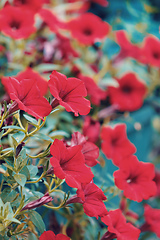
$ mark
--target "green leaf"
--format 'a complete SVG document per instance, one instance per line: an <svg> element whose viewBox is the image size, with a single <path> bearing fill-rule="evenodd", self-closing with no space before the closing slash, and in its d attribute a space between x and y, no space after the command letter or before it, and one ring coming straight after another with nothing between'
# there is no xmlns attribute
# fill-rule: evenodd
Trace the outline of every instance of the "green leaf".
<svg viewBox="0 0 160 240"><path fill-rule="evenodd" d="M15 157L14 164L14 165L16 172L21 170L27 163L28 159L28 156L26 155L26 151L27 150L23 149L22 150L18 156L17 160Z"/></svg>
<svg viewBox="0 0 160 240"><path fill-rule="evenodd" d="M28 214L30 218L30 219L33 223L37 229L38 229L41 234L46 230L45 225L42 218L40 214L35 211L29 211Z"/></svg>
<svg viewBox="0 0 160 240"><path fill-rule="evenodd" d="M30 177L31 178L35 177L37 175L38 171L38 170L37 166L32 165L28 165L27 167L29 171Z"/></svg>
<svg viewBox="0 0 160 240"><path fill-rule="evenodd" d="M9 129L22 130L21 128L17 126L11 126L13 125L9 126L6 126L1 129Z"/></svg>
<svg viewBox="0 0 160 240"><path fill-rule="evenodd" d="M48 136L44 134L40 133L36 134L33 136L36 137L40 139L41 139L52 142L54 141Z"/></svg>
<svg viewBox="0 0 160 240"><path fill-rule="evenodd" d="M38 126L38 123L35 118L29 116L25 114L23 114L24 118L31 123L33 123L33 124Z"/></svg>
<svg viewBox="0 0 160 240"><path fill-rule="evenodd" d="M33 69L35 70L42 73L42 72L47 71L60 70L62 67L59 65L54 64L50 64L46 63L48 64L40 64Z"/></svg>
<svg viewBox="0 0 160 240"><path fill-rule="evenodd" d="M14 178L18 184L22 186L23 187L24 187L27 179L25 175L23 174L16 174L15 173Z"/></svg>
<svg viewBox="0 0 160 240"><path fill-rule="evenodd" d="M28 238L30 240L37 240L37 238L33 233L29 233Z"/></svg>
<svg viewBox="0 0 160 240"><path fill-rule="evenodd" d="M60 130L59 130L52 132L50 135L50 137L62 136L69 137L69 134L67 132Z"/></svg>
<svg viewBox="0 0 160 240"><path fill-rule="evenodd" d="M30 173L27 167L28 166L24 166L19 173L25 175L27 179L30 179Z"/></svg>
<svg viewBox="0 0 160 240"><path fill-rule="evenodd" d="M7 187L2 191L1 196L1 197L4 203L13 201L15 198L17 194L18 193L14 190L11 190L11 188Z"/></svg>

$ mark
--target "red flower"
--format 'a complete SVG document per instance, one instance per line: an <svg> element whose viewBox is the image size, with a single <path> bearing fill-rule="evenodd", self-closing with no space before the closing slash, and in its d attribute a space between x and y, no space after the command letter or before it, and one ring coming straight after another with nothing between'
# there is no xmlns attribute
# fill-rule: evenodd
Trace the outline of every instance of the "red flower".
<svg viewBox="0 0 160 240"><path fill-rule="evenodd" d="M116 56L116 61L119 60L124 59L122 58L130 57L135 59L138 60L140 59L141 51L139 47L135 45L132 44L129 40L127 36L125 31L123 30L118 30L120 31L116 31L116 39L121 48L121 50L117 57Z"/></svg>
<svg viewBox="0 0 160 240"><path fill-rule="evenodd" d="M61 21L61 20L58 19L56 15L54 15L52 11L48 9L41 9L39 13L41 18L42 18L45 23L47 24L51 31L56 32L60 29L58 28L66 28L66 23Z"/></svg>
<svg viewBox="0 0 160 240"><path fill-rule="evenodd" d="M157 171L156 169L155 174L155 178L153 180L155 181L157 188L157 192L156 196L160 197L160 171Z"/></svg>
<svg viewBox="0 0 160 240"><path fill-rule="evenodd" d="M108 226L108 230L101 239L102 240L108 240L116 238L118 240L138 240L138 238L140 234L140 230L135 227L130 223L126 223L126 220L122 213L120 209L117 209L113 211L109 211L109 213L105 216L101 218L101 221L104 223Z"/></svg>
<svg viewBox="0 0 160 240"><path fill-rule="evenodd" d="M49 230L49 231L42 232L44 233L40 236L39 240L70 240L70 238L63 234L61 234L55 235L54 232L53 232Z"/></svg>
<svg viewBox="0 0 160 240"><path fill-rule="evenodd" d="M23 80L24 79L34 79L37 83L37 84L38 89L39 87L40 93L42 96L46 94L48 89L48 85L47 81L43 78L41 77L39 73L34 71L30 68L28 67L25 71L21 72L17 75L15 77L19 82ZM8 77L2 77L2 83L5 87L7 92L9 92L9 89L7 89L8 83L9 80L10 82L10 78Z"/></svg>
<svg viewBox="0 0 160 240"><path fill-rule="evenodd" d="M87 95L91 96L90 97L91 102L96 105L98 106L100 105L100 101L105 99L107 95L107 92L98 87L97 85L92 78L85 76L84 76L81 74L79 74L78 77L79 78L83 81L86 87L87 91Z"/></svg>
<svg viewBox="0 0 160 240"><path fill-rule="evenodd" d="M18 39L28 38L31 34L35 32L34 21L34 16L33 12L29 11L26 9L7 5L7 6L3 8L0 12L0 31L4 34L11 37L11 38Z"/></svg>
<svg viewBox="0 0 160 240"><path fill-rule="evenodd" d="M94 166L98 163L100 162L95 159L98 158L99 154L99 149L94 143L87 141L85 137L79 132L75 132L72 134L71 145L72 146L81 145L82 147L82 148L81 152L83 153L85 160L85 164L89 166L89 167L93 167Z"/></svg>
<svg viewBox="0 0 160 240"><path fill-rule="evenodd" d="M108 5L108 1L106 0L91 0L91 1L96 3L104 7L106 7Z"/></svg>
<svg viewBox="0 0 160 240"><path fill-rule="evenodd" d="M83 206L85 214L91 217L95 217L97 218L107 214L108 212L106 209L105 204L102 202L107 199L104 194L102 190L92 182L87 184L82 184L82 188L81 190L77 190L77 194L69 199L67 202L67 204L75 203L79 203L83 204Z"/></svg>
<svg viewBox="0 0 160 240"><path fill-rule="evenodd" d="M124 124L117 124L119 125L115 125L113 129L111 126L107 126L102 128L101 135L102 141L103 141L101 146L103 151L108 159L112 159L113 163L118 167L122 160L123 162L123 158L135 153L136 151L136 147L131 143L127 137L126 130L126 125Z"/></svg>
<svg viewBox="0 0 160 240"><path fill-rule="evenodd" d="M44 1L42 0L13 0L13 5L18 7L22 7L29 8L27 9L35 12L37 12L42 6Z"/></svg>
<svg viewBox="0 0 160 240"><path fill-rule="evenodd" d="M89 116L86 116L84 122L83 129L82 127L83 134L87 139L89 141L94 143L98 141L97 140L99 139L100 128L100 124L99 121L97 121L93 119Z"/></svg>
<svg viewBox="0 0 160 240"><path fill-rule="evenodd" d="M116 79L119 84L119 87L115 87L111 86L108 87L108 96L109 94L111 104L115 104L119 106L119 110L122 111L134 111L138 109L142 106L143 102L143 99L146 93L146 87L144 83L138 80L138 79L134 73L128 73L119 79Z"/></svg>
<svg viewBox="0 0 160 240"><path fill-rule="evenodd" d="M160 209L155 209L150 206L147 204L145 204L144 209L144 214L145 220L146 222L142 225L140 229L142 230L140 231L149 231L153 232L158 236L156 237L160 238L160 226L159 228L160 224Z"/></svg>
<svg viewBox="0 0 160 240"><path fill-rule="evenodd" d="M39 118L43 119L43 117L49 115L52 109L49 103L45 98L40 95L40 91L37 86L37 82L36 79L24 79L19 82L16 78L14 78L10 77L10 81L7 81L7 89L11 99L14 100L14 101L9 110L10 112L11 113L19 109L23 110L28 113L37 118Z"/></svg>
<svg viewBox="0 0 160 240"><path fill-rule="evenodd" d="M50 160L50 162L54 169L54 173L57 177L61 179L65 179L66 183L71 187L76 188L81 188L81 183L87 183L91 181L94 175L93 174L90 169L85 164L84 157L81 151L81 146L66 147L63 142L57 139L56 138L54 142L51 146L50 151L52 156L53 156Z"/></svg>
<svg viewBox="0 0 160 240"><path fill-rule="evenodd" d="M144 45L142 48L142 52L141 53L143 57L142 60L144 60L144 62L151 65L156 67L160 67L160 40L157 38L153 36L147 36L149 37L145 38Z"/></svg>
<svg viewBox="0 0 160 240"><path fill-rule="evenodd" d="M81 15L77 18L72 20L68 23L68 28L71 32L73 37L77 39L80 43L87 45L91 45L95 42L100 39L100 40L104 38L108 33L110 28L108 23L104 22L97 16L91 13L86 13Z"/></svg>
<svg viewBox="0 0 160 240"><path fill-rule="evenodd" d="M57 37L54 41L53 39L53 45L51 46L51 50L50 50L48 55L49 55L53 56L54 53L54 57L54 58L59 60L67 62L71 59L73 60L73 57L79 57L79 55L74 49L71 44L71 43L70 39L58 33L56 33ZM47 44L49 44L48 41Z"/></svg>
<svg viewBox="0 0 160 240"><path fill-rule="evenodd" d="M75 116L78 116L78 112L81 115L86 115L89 113L90 109L90 101L82 97L87 95L87 92L84 83L80 80L76 78L68 78L64 75L55 71L54 70L50 76L49 85L49 86L51 94L55 97L54 101L52 104L53 108L60 104L61 105L69 112L74 112Z"/></svg>
<svg viewBox="0 0 160 240"><path fill-rule="evenodd" d="M155 195L157 191L156 185L153 179L155 175L154 169L154 165L151 163L146 163L138 161L137 157L133 155L124 159L123 160L120 165L120 169L114 172L115 184L119 189L124 190L124 196L134 201L140 202L144 199L146 200Z"/></svg>

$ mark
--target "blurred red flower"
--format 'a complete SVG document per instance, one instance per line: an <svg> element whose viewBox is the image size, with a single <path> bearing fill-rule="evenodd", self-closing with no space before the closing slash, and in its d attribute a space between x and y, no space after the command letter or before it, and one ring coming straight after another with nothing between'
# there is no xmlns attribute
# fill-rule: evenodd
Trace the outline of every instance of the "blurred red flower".
<svg viewBox="0 0 160 240"><path fill-rule="evenodd" d="M122 213L120 209L117 209L113 211L109 211L109 212L106 216L102 217L101 216L101 221L107 225L108 226L108 230L103 236L101 239L102 240L108 240L116 238L118 240L138 240L138 238L140 234L140 230L135 227L130 223L126 223L126 220Z"/></svg>
<svg viewBox="0 0 160 240"><path fill-rule="evenodd" d="M107 214L108 212L106 209L105 204L102 202L107 199L104 194L102 190L92 182L91 182L87 184L82 184L82 188L77 190L77 194L69 199L70 200L67 200L66 204L76 203L80 203L84 205L83 206L85 214L91 217L95 217L97 218Z"/></svg>
<svg viewBox="0 0 160 240"><path fill-rule="evenodd" d="M89 113L90 109L90 101L84 98L87 94L87 92L84 83L80 80L76 78L68 78L64 75L56 71L53 71L51 75L50 74L49 86L51 94L55 97L55 98L52 103L52 107L54 108L59 105L65 107L66 111L70 112L74 112L75 116L78 116L78 112L81 115L86 115Z"/></svg>
<svg viewBox="0 0 160 240"><path fill-rule="evenodd" d="M116 39L121 48L120 52L116 58L115 60L117 61L127 57L135 58L133 59L139 60L141 54L141 50L140 47L139 47L135 45L130 42L126 33L124 30L118 30L120 31L116 31Z"/></svg>
<svg viewBox="0 0 160 240"><path fill-rule="evenodd" d="M55 235L54 232L49 230L50 231L44 231L42 235L40 236L39 240L70 240L70 238L63 234L61 234Z"/></svg>
<svg viewBox="0 0 160 240"><path fill-rule="evenodd" d="M157 188L157 192L156 196L160 197L160 171L156 170L155 172L155 176L153 180L155 181Z"/></svg>
<svg viewBox="0 0 160 240"><path fill-rule="evenodd" d="M1 30L3 34L15 39L21 39L28 38L31 34L35 32L34 21L34 15L32 11L29 11L25 8L16 7L8 5L7 5L2 9L0 11L0 32Z"/></svg>
<svg viewBox="0 0 160 240"><path fill-rule="evenodd" d="M89 141L94 143L97 142L98 138L99 140L100 129L100 125L99 121L95 120L89 116L86 116L84 122L83 129L82 127L83 134L86 138Z"/></svg>
<svg viewBox="0 0 160 240"><path fill-rule="evenodd" d="M101 143L102 150L108 159L112 159L113 163L118 167L122 160L123 162L123 158L135 153L136 151L136 147L131 143L127 137L126 130L126 125L124 124L116 124L113 129L111 126L109 126L103 127L101 133L102 145Z"/></svg>
<svg viewBox="0 0 160 240"><path fill-rule="evenodd" d="M42 77L41 77L39 73L35 71L28 67L25 71L20 72L15 76L14 76L19 82L22 81L24 80L22 79L35 79L33 80L37 82L37 87L39 88L40 92L40 93L43 97L47 92L48 88L48 84L46 80ZM8 77L2 77L2 83L5 87L6 91L9 92L9 89L7 89L8 83L6 82L10 81L10 78Z"/></svg>
<svg viewBox="0 0 160 240"><path fill-rule="evenodd" d="M155 175L154 166L152 163L146 163L138 161L137 157L133 155L123 159L123 160L119 166L120 169L114 172L115 184L119 189L124 190L124 196L134 201L140 202L144 199L146 200L155 195L157 191L156 185L153 179Z"/></svg>
<svg viewBox="0 0 160 240"><path fill-rule="evenodd" d="M94 166L98 163L100 162L96 160L98 158L99 154L99 149L94 143L87 141L85 137L79 132L75 132L72 134L71 145L72 146L81 145L82 147L82 148L81 152L83 153L85 160L85 164L89 166L89 167L93 167Z"/></svg>
<svg viewBox="0 0 160 240"><path fill-rule="evenodd" d="M57 31L61 28L66 28L66 23L62 21L59 19L58 18L51 10L47 9L44 9L44 8L39 11L40 16L46 24L47 24L51 31L55 32L59 32Z"/></svg>
<svg viewBox="0 0 160 240"><path fill-rule="evenodd" d="M160 226L159 228L160 224L160 209L157 209L153 208L147 204L145 204L144 209L144 213L145 221L146 221L142 226L140 229L143 231L149 231L153 232L158 236L156 237L160 238Z"/></svg>
<svg viewBox="0 0 160 240"><path fill-rule="evenodd" d="M86 45L90 45L95 44L93 43L102 39L108 34L110 26L109 25L109 24L103 21L97 16L91 13L85 13L72 20L68 23L68 28L71 32L72 36L76 39L81 43Z"/></svg>
<svg viewBox="0 0 160 240"><path fill-rule="evenodd" d="M13 6L22 7L24 7L31 11L37 12L42 6L44 2L44 0L13 0Z"/></svg>
<svg viewBox="0 0 160 240"><path fill-rule="evenodd" d="M7 81L7 89L11 99L14 100L14 101L9 110L10 114L11 113L19 109L23 110L36 118L40 118L42 119L50 113L52 109L49 103L45 98L41 96L39 88L37 87L37 83L36 79L24 79L19 82L16 78L10 77L10 81Z"/></svg>
<svg viewBox="0 0 160 240"><path fill-rule="evenodd" d="M61 179L65 179L66 183L71 187L76 188L81 188L81 183L87 183L91 181L94 176L89 167L86 166L85 163L84 157L81 151L81 146L66 147L63 142L57 139L56 138L54 142L51 146L50 151L52 156L53 156L50 160L50 162L54 169L54 173L57 177Z"/></svg>
<svg viewBox="0 0 160 240"><path fill-rule="evenodd" d="M140 108L143 104L143 99L147 91L146 87L144 83L138 80L138 79L134 73L128 73L118 79L116 79L119 84L119 87L115 87L111 86L108 87L108 93L110 100L111 104L115 104L119 106L119 110L122 111L134 111Z"/></svg>
<svg viewBox="0 0 160 240"><path fill-rule="evenodd" d="M144 42L144 46L142 48L141 53L143 62L144 62L151 65L151 66L160 67L160 40L154 36L149 36L145 38Z"/></svg>
<svg viewBox="0 0 160 240"><path fill-rule="evenodd" d="M91 96L90 97L91 102L96 105L98 106L100 105L100 101L106 99L107 95L107 92L103 90L95 83L93 79L87 76L85 76L81 74L79 74L78 77L80 79L83 81L86 87L87 91L87 95Z"/></svg>

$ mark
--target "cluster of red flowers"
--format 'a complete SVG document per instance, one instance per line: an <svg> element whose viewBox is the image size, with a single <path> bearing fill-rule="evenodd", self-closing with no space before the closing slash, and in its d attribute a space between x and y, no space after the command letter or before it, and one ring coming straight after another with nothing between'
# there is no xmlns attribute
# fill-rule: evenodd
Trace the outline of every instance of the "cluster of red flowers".
<svg viewBox="0 0 160 240"><path fill-rule="evenodd" d="M144 199L146 200L155 195L157 191L156 185L154 181L155 173L154 166L152 163L148 163L140 162L137 157L133 155L136 151L135 146L129 141L127 137L125 124L120 124L112 128L109 126L102 128L101 137L103 141L102 144L102 149L105 154L107 158L111 159L115 165L120 169L114 172L115 184L119 189L124 190L124 196L130 199L135 201L140 202Z"/></svg>
<svg viewBox="0 0 160 240"><path fill-rule="evenodd" d="M119 60L124 58L129 57L133 58L140 62L144 64L148 64L154 67L160 67L160 43L159 39L154 36L150 35L149 35L145 38L143 43L141 47L131 43L128 39L126 34L125 31L121 30L116 32L116 37L117 41L121 48L121 50L118 56L117 57L117 61L119 58Z"/></svg>
<svg viewBox="0 0 160 240"><path fill-rule="evenodd" d="M160 210L156 209L152 209L149 205L144 205L144 211L145 223L138 229L133 224L138 218L138 216L123 206L122 201L119 209L112 211L107 210L104 202L107 198L101 189L94 182L94 175L91 168L100 163L98 160L99 154L99 150L98 145L102 139L101 147L103 152L108 159L112 160L113 164L119 168L113 174L115 184L119 190L123 190L123 197L134 201L141 202L159 194L159 173L155 174L154 164L139 161L135 155L136 151L136 147L130 142L127 136L125 124L118 124L113 127L109 125L102 127L100 135L100 121L89 116L85 116L82 132L74 132L70 141L61 140L55 139L50 148L52 172L58 179L64 179L67 185L72 188L76 188L76 194L72 196L65 202L65 206L74 203L82 204L84 212L87 216L92 217L99 218L108 228L107 232L102 236L101 240L110 240L116 238L120 240L130 239L137 240L141 232L146 231L154 231L160 238L160 232L158 227L160 223ZM9 106L9 115L20 109L31 115L37 119L43 119L49 115L53 109L60 105L64 107L66 111L74 113L75 116L82 115L87 115L91 109L90 101L93 105L100 107L101 101L107 100L110 105L121 113L127 111L131 112L137 110L142 107L144 99L147 94L147 88L145 83L133 72L129 72L119 77L114 77L115 85L103 89L96 83L95 79L82 72L73 64L72 71L76 77L67 77L63 74L54 70L51 74L48 82L37 72L28 67L23 71L12 77L2 77L2 82L10 98L13 102ZM78 58L81 54L78 48L75 50L73 46L79 46L85 49L87 47L96 47L95 43L104 39L109 33L111 29L110 25L92 13L85 13L91 1L104 6L108 5L106 0L84 0L80 11L82 14L78 17L65 21L57 17L47 6L47 0L15 0L6 2L4 6L0 11L0 31L6 36L15 39L25 39L33 36L37 30L35 26L37 15L39 18L42 30L45 25L55 34L56 38L48 44L44 44L46 53L44 60L49 62L53 50L57 60L61 59L67 64L72 57ZM152 36L147 36L144 40L142 46L132 44L123 30L116 31L116 40L121 48L120 53L113 60L113 64L127 57L135 59L141 63L150 65L156 67L160 67L160 40ZM44 196L27 204L22 210L31 209L41 206L53 200L48 192ZM69 237L63 234L56 235L51 231L46 231L40 236L40 240L48 239L61 240L69 240ZM88 64L90 68L99 77L95 62L94 64ZM44 96L49 92L53 96L50 103ZM126 216L132 216L135 221L126 222ZM69 3L79 2L79 0L68 0ZM88 96L90 100L84 98Z"/></svg>

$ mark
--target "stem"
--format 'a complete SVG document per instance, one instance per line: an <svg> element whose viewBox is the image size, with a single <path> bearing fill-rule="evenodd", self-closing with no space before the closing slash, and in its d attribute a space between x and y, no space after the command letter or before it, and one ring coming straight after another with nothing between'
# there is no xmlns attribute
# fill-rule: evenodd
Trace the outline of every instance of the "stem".
<svg viewBox="0 0 160 240"><path fill-rule="evenodd" d="M39 179L38 179L34 181L29 181L25 183L27 184L37 183L45 176L46 172L43 172Z"/></svg>

